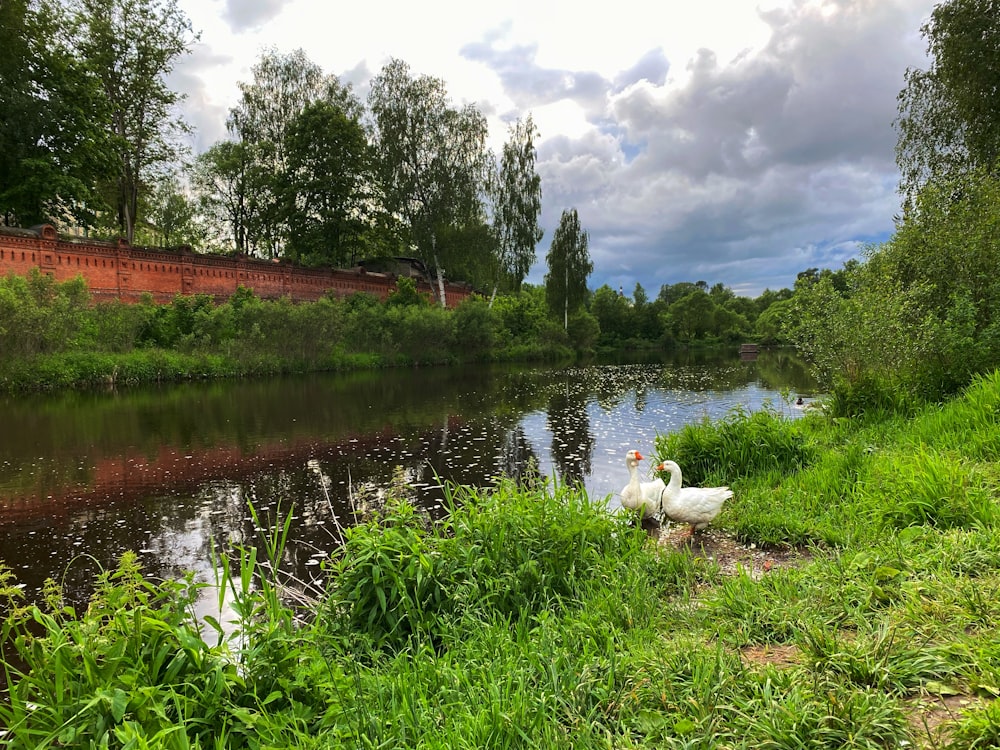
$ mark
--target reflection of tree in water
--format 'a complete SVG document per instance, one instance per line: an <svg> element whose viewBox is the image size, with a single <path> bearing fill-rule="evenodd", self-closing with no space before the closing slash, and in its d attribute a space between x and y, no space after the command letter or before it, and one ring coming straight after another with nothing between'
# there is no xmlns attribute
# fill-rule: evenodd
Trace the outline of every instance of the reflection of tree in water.
<svg viewBox="0 0 1000 750"><path fill-rule="evenodd" d="M593 453L595 442L586 407L588 402L584 393L570 389L568 382L563 391L554 391L549 400L547 412L547 425L553 435L552 444L552 458L561 479L565 484L583 483L586 476L591 475Z"/></svg>
<svg viewBox="0 0 1000 750"><path fill-rule="evenodd" d="M538 482L542 477L537 456L530 442L526 436L523 425L518 423L503 431L498 458L498 469L503 476L511 478L522 484L533 484Z"/></svg>

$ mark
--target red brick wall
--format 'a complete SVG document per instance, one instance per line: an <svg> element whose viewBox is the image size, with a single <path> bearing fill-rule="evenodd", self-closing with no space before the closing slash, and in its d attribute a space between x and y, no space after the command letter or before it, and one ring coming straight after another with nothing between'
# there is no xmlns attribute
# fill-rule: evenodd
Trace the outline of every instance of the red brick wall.
<svg viewBox="0 0 1000 750"><path fill-rule="evenodd" d="M53 226L44 225L30 230L0 228L0 275L26 275L36 267L62 283L79 275L85 279L95 300L117 298L130 302L138 301L145 292L158 302L167 303L176 295L210 294L219 302L225 301L240 286L251 288L260 298L273 299L287 296L296 301L317 300L330 291L340 298L361 290L385 299L396 287L396 276L347 270L301 268L285 262L276 263L242 257L232 257L197 254L188 249L166 250L130 246L122 239L117 244L92 240L59 238ZM445 283L445 294L448 307L455 307L472 293L467 286ZM434 289L424 281L417 281L418 290L437 297Z"/></svg>

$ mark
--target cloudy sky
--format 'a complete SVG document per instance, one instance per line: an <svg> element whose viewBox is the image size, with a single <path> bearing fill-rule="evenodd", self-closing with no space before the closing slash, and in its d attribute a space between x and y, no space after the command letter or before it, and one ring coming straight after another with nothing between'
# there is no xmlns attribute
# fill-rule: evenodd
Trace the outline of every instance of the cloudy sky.
<svg viewBox="0 0 1000 750"><path fill-rule="evenodd" d="M518 0L482 4L460 0L391 0L337 4L312 0L179 0L201 39L171 82L188 95L184 117L196 128L196 151L225 137L225 118L264 49L303 50L312 61L351 84L364 98L371 78L392 57L404 60L414 73L440 77L455 104L474 103L489 118L492 148L499 153L510 123L530 113L540 132L537 169L542 178L544 235L529 282L542 283L545 255L562 211L575 208L590 239L593 289L605 283L630 295L638 281L652 298L662 285L685 281L721 282L743 296L792 286L797 272L813 267L838 269L867 243L888 238L899 206L894 160L896 99L908 67L927 67L925 42L918 31L935 4L934 0L679 0L617 0L612 3Z"/></svg>

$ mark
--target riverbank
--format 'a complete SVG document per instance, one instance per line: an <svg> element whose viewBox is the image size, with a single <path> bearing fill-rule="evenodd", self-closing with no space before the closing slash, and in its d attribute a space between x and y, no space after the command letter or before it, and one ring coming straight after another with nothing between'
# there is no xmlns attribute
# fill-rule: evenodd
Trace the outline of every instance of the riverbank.
<svg viewBox="0 0 1000 750"><path fill-rule="evenodd" d="M776 415L740 415L681 431L641 450L686 455L698 444L713 457L700 470L704 484L729 483L737 494L702 539L683 544L671 533L652 536L571 488L501 486L490 494L453 490L453 511L444 524L432 525L406 501L403 487L377 516L349 532L341 553L328 560L325 591L300 590L302 605L291 606L286 593L297 588L247 549L223 555L232 608L246 640L241 651L210 627L197 634L188 623L194 583L150 583L130 555L102 581L87 613L66 611L53 588L48 607L20 609L4 623L4 657L18 650L33 667L0 711L11 748L107 743L111 747L641 747L983 747L1000 738L1000 718L994 702L1000 682L1000 520L995 462L1000 450L1000 375L975 381L960 397L907 418L887 414L835 421L817 413L790 422ZM281 558L281 529L269 536L271 559ZM7 577L3 589L17 600L16 582Z"/></svg>
<svg viewBox="0 0 1000 750"><path fill-rule="evenodd" d="M251 377L297 373L343 371L403 366L570 359L591 349L595 334L581 335L572 326L568 332L548 316L542 293L534 289L515 296L498 298L493 306L480 297L470 297L453 310L436 306L418 292L412 281L402 277L385 301L367 293L295 303L288 299L264 300L242 287L225 302L217 305L210 295L177 296L170 304L155 304L151 297L134 305L116 301L94 303L83 278L59 283L38 273L26 277L0 277L0 391L11 393L187 381L197 379Z"/></svg>

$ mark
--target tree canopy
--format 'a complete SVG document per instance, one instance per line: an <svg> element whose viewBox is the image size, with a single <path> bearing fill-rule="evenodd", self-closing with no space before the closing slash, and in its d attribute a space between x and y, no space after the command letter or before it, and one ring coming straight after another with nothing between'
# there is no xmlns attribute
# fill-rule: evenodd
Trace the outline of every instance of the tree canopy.
<svg viewBox="0 0 1000 750"><path fill-rule="evenodd" d="M995 170L1000 156L1000 5L994 0L947 0L936 5L929 20L921 27L931 61L929 69L908 69L905 87L898 96L897 141L896 158L901 174L900 188L909 209L923 185L937 178L950 178L979 169Z"/></svg>
<svg viewBox="0 0 1000 750"><path fill-rule="evenodd" d="M400 229L402 242L415 248L417 256L426 264L439 270L445 262L452 270L463 262L462 255L453 251L443 255L439 241L443 234L485 223L485 200L489 160L486 148L487 124L482 114L472 105L457 108L449 101L443 80L426 75L412 76L408 64L392 59L374 79L368 99L374 125L375 161L378 186L387 214L401 218Z"/></svg>

